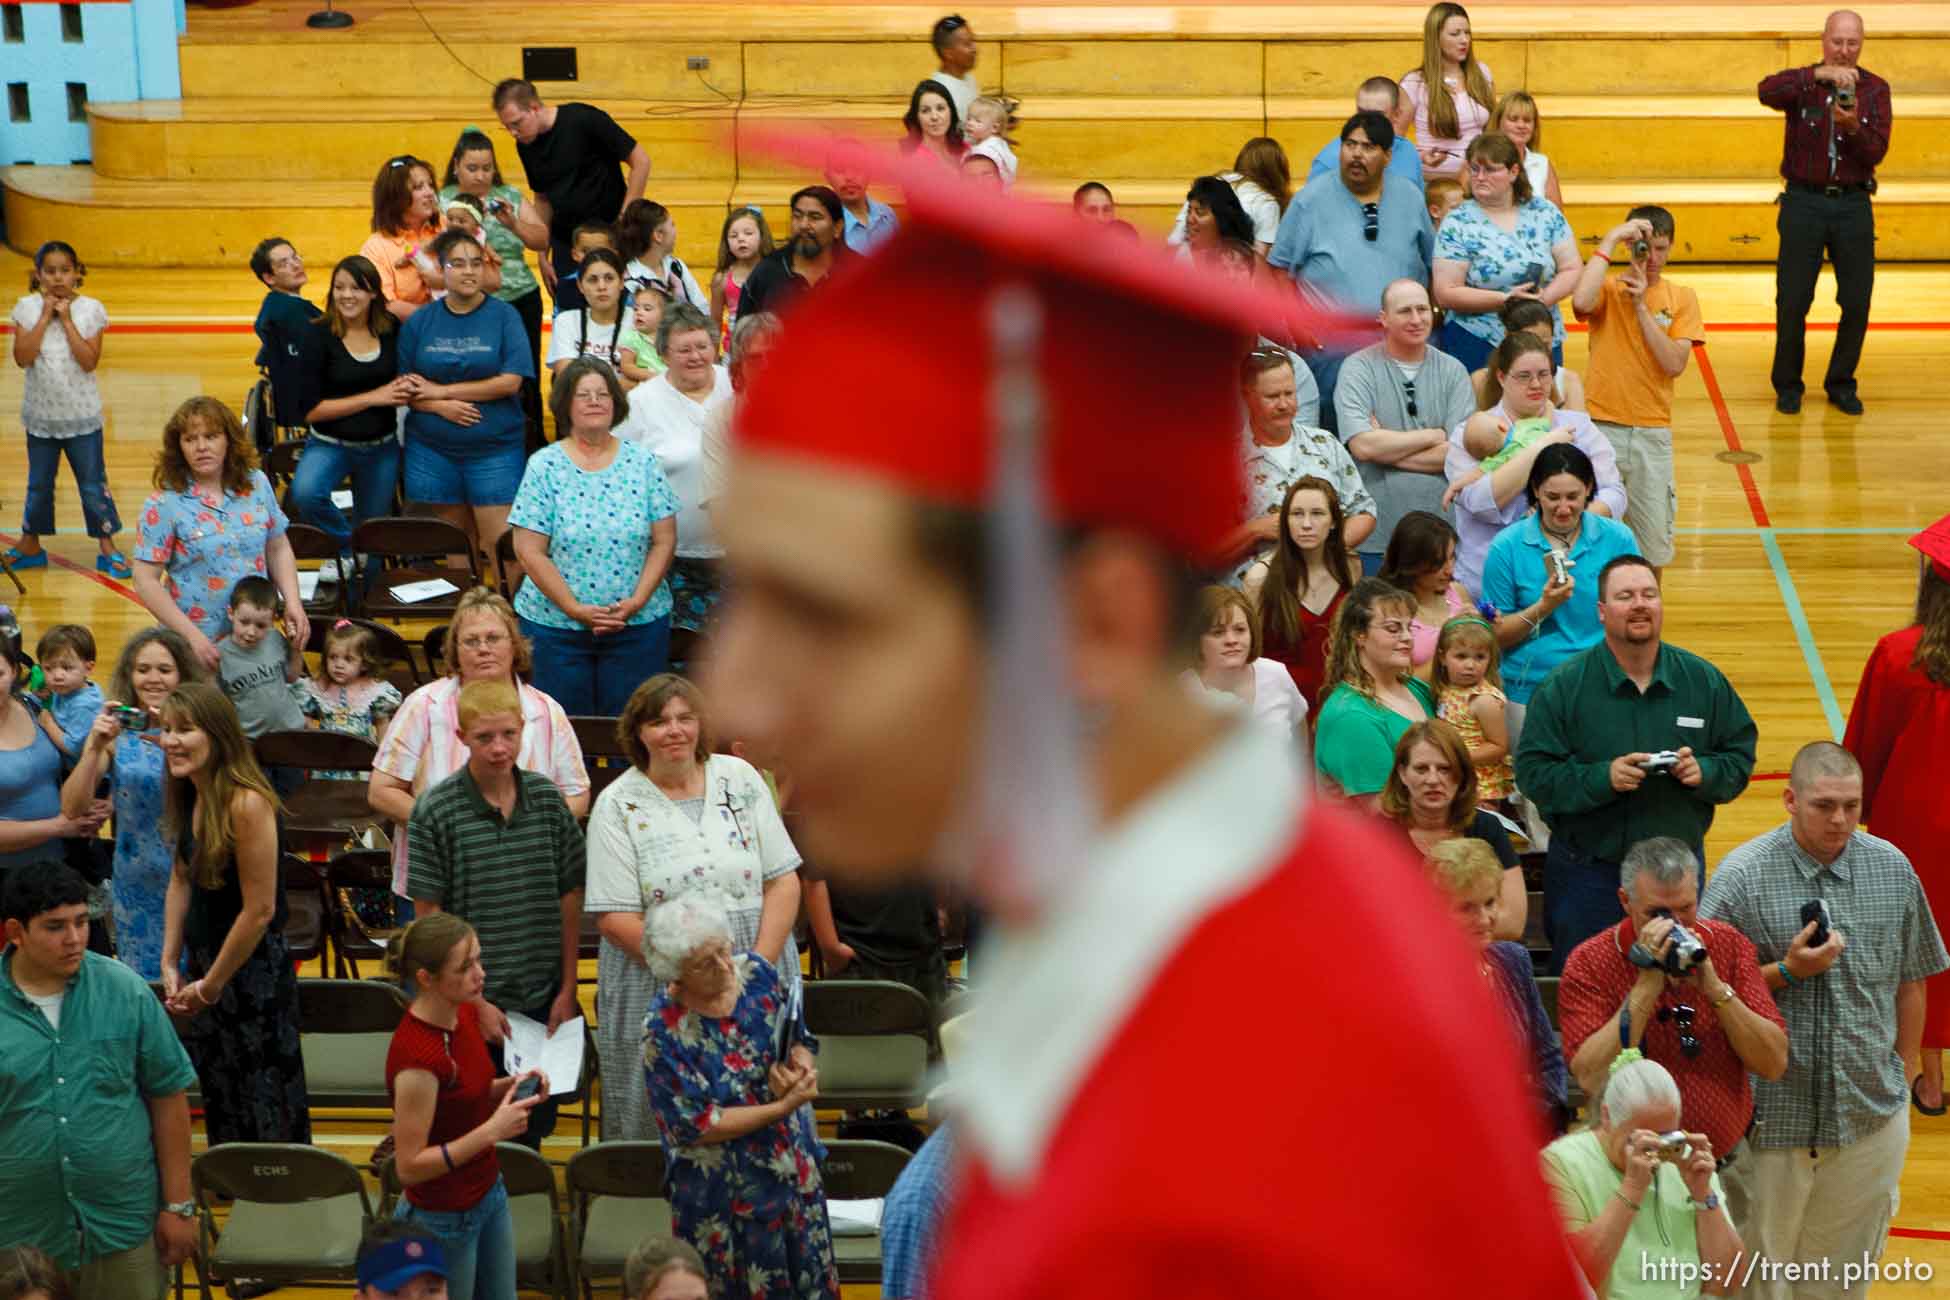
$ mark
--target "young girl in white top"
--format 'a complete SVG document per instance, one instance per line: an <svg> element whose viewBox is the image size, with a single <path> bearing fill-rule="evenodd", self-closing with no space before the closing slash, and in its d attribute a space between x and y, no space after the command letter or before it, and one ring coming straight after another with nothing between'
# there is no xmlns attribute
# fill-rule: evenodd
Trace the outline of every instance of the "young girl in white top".
<svg viewBox="0 0 1950 1300"><path fill-rule="evenodd" d="M1520 89L1505 94L1497 104L1487 129L1504 134L1517 146L1525 173L1530 182L1533 193L1543 195L1562 210L1563 200L1554 166L1538 147L1541 141L1541 122L1535 99L1525 91Z"/></svg>
<svg viewBox="0 0 1950 1300"><path fill-rule="evenodd" d="M634 329L632 310L624 306L624 263L619 253L600 248L588 251L581 264L579 281L586 306L561 312L554 318L548 362L552 374L558 374L578 356L588 356L606 362L617 374L625 391L652 376L638 361L637 353L643 342Z"/></svg>
<svg viewBox="0 0 1950 1300"><path fill-rule="evenodd" d="M86 531L98 541L97 572L122 580L132 579L132 571L114 538L122 526L107 485L103 448L103 405L95 376L108 319L102 303L80 293L86 269L73 247L63 241L49 241L36 250L28 292L12 309L12 360L26 371L21 410L29 461L20 542L6 554L15 569L46 567L48 559L40 538L55 531L54 489L61 457L65 453L81 494Z"/></svg>
<svg viewBox="0 0 1950 1300"><path fill-rule="evenodd" d="M963 140L971 147L983 145L983 152L995 162L1005 190L1014 186L1019 166L1008 133L1017 125L1012 103L998 96L981 95L970 102L962 124ZM995 143L982 145L992 139Z"/></svg>
<svg viewBox="0 0 1950 1300"><path fill-rule="evenodd" d="M651 200L639 199L627 204L617 224L617 248L625 260L625 288L632 295L644 284L660 285L673 302L685 302L702 312L708 310L710 301L686 265L673 255L678 233L675 224L666 207Z"/></svg>

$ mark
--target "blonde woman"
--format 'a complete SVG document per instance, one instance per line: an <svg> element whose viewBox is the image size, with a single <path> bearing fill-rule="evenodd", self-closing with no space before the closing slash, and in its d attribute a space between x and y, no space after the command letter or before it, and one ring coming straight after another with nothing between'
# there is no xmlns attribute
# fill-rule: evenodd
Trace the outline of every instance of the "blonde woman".
<svg viewBox="0 0 1950 1300"><path fill-rule="evenodd" d="M1487 130L1505 135L1517 146L1527 178L1534 193L1542 195L1561 210L1564 205L1557 174L1551 161L1541 150L1541 122L1536 100L1526 91L1519 89L1503 95L1492 114Z"/></svg>

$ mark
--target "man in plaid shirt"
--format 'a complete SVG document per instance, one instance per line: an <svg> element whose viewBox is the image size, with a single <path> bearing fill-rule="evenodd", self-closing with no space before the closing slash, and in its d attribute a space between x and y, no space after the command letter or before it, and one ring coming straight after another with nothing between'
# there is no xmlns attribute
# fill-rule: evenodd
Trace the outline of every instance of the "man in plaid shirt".
<svg viewBox="0 0 1950 1300"><path fill-rule="evenodd" d="M1748 1210L1743 1239L1761 1258L1810 1264L1830 1260L1828 1278L1794 1287L1795 1297L1842 1295L1842 1266L1880 1258L1898 1201L1898 1184L1909 1139L1906 1072L1920 1051L1925 980L1950 964L1918 879L1907 858L1891 844L1859 829L1863 780L1858 762L1840 746L1823 740L1803 747L1795 757L1784 799L1791 821L1733 850L1709 882L1700 914L1732 925L1754 942L1763 977L1787 1023L1790 1060L1783 1079L1756 1082L1757 1123L1750 1139L1752 1154L1727 1170L1730 1195L1737 1182ZM1777 1276L1756 1276L1748 1293L1762 1300L1787 1300L1789 1284ZM1817 944L1819 920L1803 921L1804 908L1817 899L1827 908L1829 934Z"/></svg>

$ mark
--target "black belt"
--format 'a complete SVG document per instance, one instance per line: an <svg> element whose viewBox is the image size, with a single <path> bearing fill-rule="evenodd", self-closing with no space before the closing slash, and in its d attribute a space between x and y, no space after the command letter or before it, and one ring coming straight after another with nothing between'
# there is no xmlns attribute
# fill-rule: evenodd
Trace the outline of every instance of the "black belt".
<svg viewBox="0 0 1950 1300"><path fill-rule="evenodd" d="M1817 194L1830 198L1834 198L1853 193L1860 192L1873 194L1876 188L1875 181L1864 182L1829 184L1824 185L1790 180L1786 182L1788 190Z"/></svg>

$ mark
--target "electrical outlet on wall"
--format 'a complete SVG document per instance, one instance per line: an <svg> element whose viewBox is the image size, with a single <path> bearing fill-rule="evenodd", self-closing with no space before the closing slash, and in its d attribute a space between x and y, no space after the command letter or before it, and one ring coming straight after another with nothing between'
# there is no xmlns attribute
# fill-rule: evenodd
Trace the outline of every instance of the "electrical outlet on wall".
<svg viewBox="0 0 1950 1300"><path fill-rule="evenodd" d="M692 55L686 57L686 66L688 71L701 71L708 70L710 66L710 60L708 56Z"/></svg>

